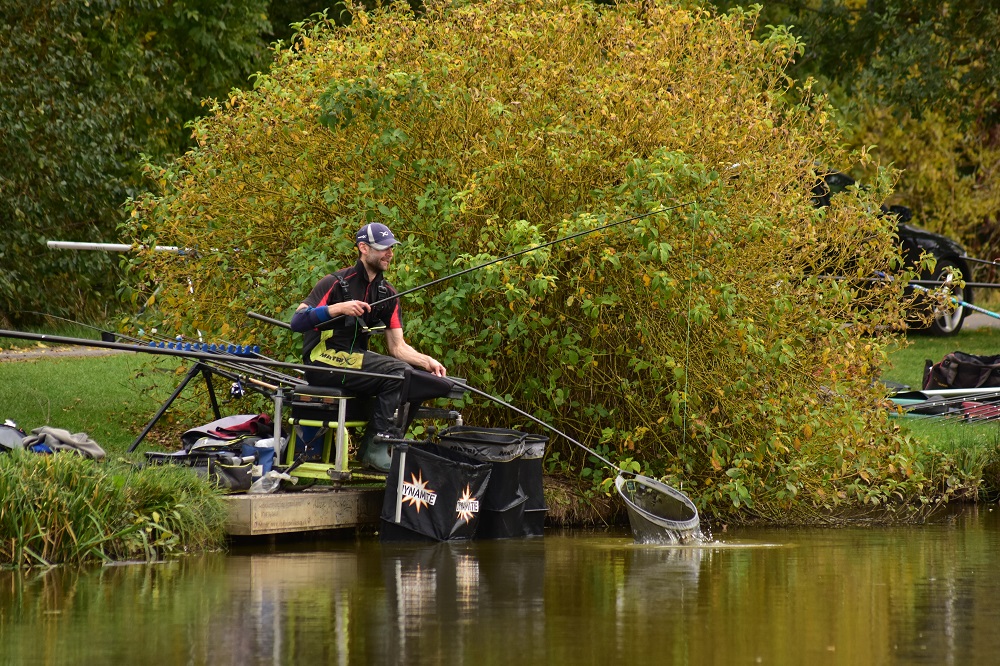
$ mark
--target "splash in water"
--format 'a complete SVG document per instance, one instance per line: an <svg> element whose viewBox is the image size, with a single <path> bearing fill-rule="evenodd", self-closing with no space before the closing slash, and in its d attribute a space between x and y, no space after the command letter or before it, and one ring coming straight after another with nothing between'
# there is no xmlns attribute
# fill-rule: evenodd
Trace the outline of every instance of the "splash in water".
<svg viewBox="0 0 1000 666"><path fill-rule="evenodd" d="M621 475L616 478L616 489L625 501L635 542L641 544L657 544L672 545L686 543L702 543L707 541L701 530L697 509L688 497L679 491L657 480L642 476L627 479Z"/></svg>

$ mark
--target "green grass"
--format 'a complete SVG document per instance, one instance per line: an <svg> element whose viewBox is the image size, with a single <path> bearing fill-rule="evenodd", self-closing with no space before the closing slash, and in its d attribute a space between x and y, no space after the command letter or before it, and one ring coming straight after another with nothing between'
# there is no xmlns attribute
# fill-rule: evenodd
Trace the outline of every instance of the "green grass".
<svg viewBox="0 0 1000 666"><path fill-rule="evenodd" d="M937 417L928 417L914 416L905 418L902 423L915 437L940 451L951 452L976 449L991 450L1000 450L1000 429L997 422L966 423L956 419L948 419Z"/></svg>
<svg viewBox="0 0 1000 666"><path fill-rule="evenodd" d="M34 428L47 425L75 432L86 432L109 453L123 453L169 394L168 380L173 380L176 362L159 360L152 364L149 358L129 353L92 357L50 357L0 362L0 419L11 419L27 432ZM151 388L152 381L158 377L164 386L158 389Z"/></svg>
<svg viewBox="0 0 1000 666"><path fill-rule="evenodd" d="M138 559L153 561L166 554L220 547L224 538L223 527L226 513L216 490L183 467L141 468L119 461L98 463L72 454L40 455L18 451L0 456L0 494L4 499L4 508L0 513L0 562L8 565L25 566Z"/></svg>

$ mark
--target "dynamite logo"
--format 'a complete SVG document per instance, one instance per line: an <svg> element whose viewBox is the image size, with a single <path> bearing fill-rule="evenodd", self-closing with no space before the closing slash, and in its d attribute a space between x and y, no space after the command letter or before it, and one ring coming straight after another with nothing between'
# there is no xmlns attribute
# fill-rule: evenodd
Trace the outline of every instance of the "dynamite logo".
<svg viewBox="0 0 1000 666"><path fill-rule="evenodd" d="M479 502L472 495L468 484L463 494L458 500L456 506L458 517L466 523L470 522L474 514L479 512Z"/></svg>
<svg viewBox="0 0 1000 666"><path fill-rule="evenodd" d="M411 474L411 481L403 483L402 487L403 503L408 503L414 506L418 514L423 506L432 506L436 503L437 495L433 489L427 488L428 481L423 480L421 470L416 474Z"/></svg>

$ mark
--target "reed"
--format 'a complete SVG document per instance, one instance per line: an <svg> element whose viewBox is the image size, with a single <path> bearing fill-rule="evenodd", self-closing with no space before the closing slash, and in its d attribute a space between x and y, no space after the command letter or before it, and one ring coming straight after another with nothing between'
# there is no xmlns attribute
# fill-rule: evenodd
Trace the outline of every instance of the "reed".
<svg viewBox="0 0 1000 666"><path fill-rule="evenodd" d="M223 525L225 514L218 492L185 468L169 467L141 469L125 461L96 462L71 454L40 455L20 452L0 456L0 493L5 498L0 510L0 565L26 566L133 560L155 561L172 554L221 547L224 539Z"/></svg>

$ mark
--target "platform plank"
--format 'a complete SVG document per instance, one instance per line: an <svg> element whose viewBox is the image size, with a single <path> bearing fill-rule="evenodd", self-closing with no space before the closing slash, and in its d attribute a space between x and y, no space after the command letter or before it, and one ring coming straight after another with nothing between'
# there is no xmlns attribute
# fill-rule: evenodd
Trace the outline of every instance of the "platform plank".
<svg viewBox="0 0 1000 666"><path fill-rule="evenodd" d="M224 498L228 509L226 532L231 536L247 536L304 532L356 527L378 524L384 493L383 488L342 488L338 489L325 489L258 495L232 495Z"/></svg>

